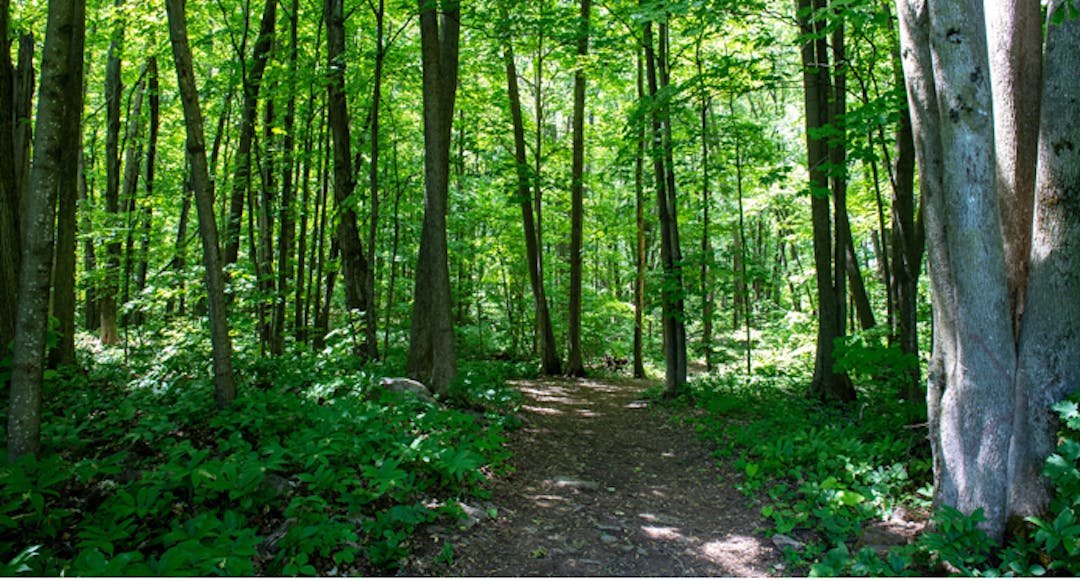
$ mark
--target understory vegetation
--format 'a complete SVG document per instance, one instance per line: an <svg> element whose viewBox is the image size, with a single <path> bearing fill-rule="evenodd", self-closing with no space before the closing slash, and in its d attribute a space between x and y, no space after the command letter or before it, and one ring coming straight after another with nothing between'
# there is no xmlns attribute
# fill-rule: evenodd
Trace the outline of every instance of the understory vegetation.
<svg viewBox="0 0 1080 581"><path fill-rule="evenodd" d="M512 363L465 364L453 392L454 406L437 405L378 388L378 379L396 370L394 364L367 367L332 345L318 355L299 350L281 357L237 360L242 395L226 411L216 411L202 333L175 328L165 339L125 353L123 349L98 350L88 373L70 370L50 376L45 392L42 453L0 466L0 574L47 576L141 575L154 576L361 574L389 570L407 553L407 541L414 528L441 516L456 517L462 510L456 500L464 495L484 496L488 479L509 469L503 443L518 399L503 380L528 372Z"/></svg>
<svg viewBox="0 0 1080 581"><path fill-rule="evenodd" d="M765 363L751 376L726 367L693 380L690 395L675 403L685 421L693 424L699 435L715 443L718 461L732 461L742 478L736 485L748 496L748 510L758 510L771 523L767 534L780 541L792 574L816 576L916 576L950 574L973 576L1080 575L1080 406L1073 399L1054 406L1062 420L1058 451L1047 460L1045 472L1053 484L1054 499L1049 516L1012 523L1005 546L993 542L980 527L981 510L969 516L947 506L934 510L931 450L926 434L925 402L904 402L899 396L896 379L911 362L872 333L845 339L837 363L861 383L858 404L826 404L806 396L809 363L778 368ZM928 525L909 544L898 538L883 546L865 533L869 527L895 517Z"/></svg>

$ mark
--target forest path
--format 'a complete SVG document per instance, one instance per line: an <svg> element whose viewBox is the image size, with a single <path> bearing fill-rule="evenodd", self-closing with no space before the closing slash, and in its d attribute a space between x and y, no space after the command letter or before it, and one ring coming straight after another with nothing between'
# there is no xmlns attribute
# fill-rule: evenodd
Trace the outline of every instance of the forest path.
<svg viewBox="0 0 1080 581"><path fill-rule="evenodd" d="M526 397L522 410L524 425L510 436L515 472L496 481L491 498L467 509L474 516L461 525L431 525L417 535L413 554L400 573L407 575L502 576L765 576L783 571L776 568L784 559L761 532L765 524L758 505L733 487L737 479L728 463L717 464L707 443L697 439L690 427L670 422L671 412L640 398L643 390L656 382L554 378L513 382ZM452 544L452 560L443 550Z"/></svg>

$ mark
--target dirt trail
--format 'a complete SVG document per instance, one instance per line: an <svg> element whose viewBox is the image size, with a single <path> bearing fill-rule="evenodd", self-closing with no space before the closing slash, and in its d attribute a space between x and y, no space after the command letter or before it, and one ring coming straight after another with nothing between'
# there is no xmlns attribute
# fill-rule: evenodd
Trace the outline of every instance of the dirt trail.
<svg viewBox="0 0 1080 581"><path fill-rule="evenodd" d="M706 443L697 439L690 428L670 423L668 412L640 398L640 392L651 384L626 380L611 381L546 378L516 383L526 398L522 411L524 426L510 436L516 472L497 481L491 498L466 509L474 516L459 525L430 525L423 533L401 575L508 576L765 576L782 572L782 556L761 532L760 506L733 488L736 478L728 466L717 466ZM453 547L451 565L447 553L440 554L449 542Z"/></svg>

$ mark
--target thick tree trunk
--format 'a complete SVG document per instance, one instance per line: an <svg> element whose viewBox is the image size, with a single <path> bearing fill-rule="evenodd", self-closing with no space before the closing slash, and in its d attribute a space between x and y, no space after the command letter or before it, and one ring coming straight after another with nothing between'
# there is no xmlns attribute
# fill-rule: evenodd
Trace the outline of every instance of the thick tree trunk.
<svg viewBox="0 0 1080 581"><path fill-rule="evenodd" d="M585 372L581 342L582 278L583 209L584 185L584 140L585 74L581 68L588 53L589 35L589 19L591 8L591 0L581 0L580 22L578 26L577 53L580 63L574 75L574 95L572 141L571 196L570 282L569 295L568 344L568 358L566 368L566 376L583 377Z"/></svg>
<svg viewBox="0 0 1080 581"><path fill-rule="evenodd" d="M1033 121L1032 112L1039 110L1042 67L1042 15L1039 0L995 0L985 3L988 46L990 65L989 73L993 97L993 114L996 142L997 182L1010 303L1015 329L1019 332L1031 253L1033 192L1036 178L1036 164L1039 148L1039 124Z"/></svg>
<svg viewBox="0 0 1080 581"><path fill-rule="evenodd" d="M542 368L545 374L554 375L561 372L562 368L550 319L535 226L532 203L533 198L531 190L523 120L515 59L511 40L508 36L504 41L504 56L514 137L515 159L517 168L518 196L522 212L522 220L526 246L526 256L530 283L533 293L536 323L536 335L539 339Z"/></svg>
<svg viewBox="0 0 1080 581"><path fill-rule="evenodd" d="M977 0L937 4L903 0L898 2L905 71L922 184L934 306L934 349L928 380L928 410L936 487L935 504L953 506L966 513L984 508L988 533L999 539L1004 531L1007 498L1006 469L1014 406L1013 377L1016 362L997 197L992 109L982 3Z"/></svg>
<svg viewBox="0 0 1080 581"><path fill-rule="evenodd" d="M416 275L407 369L409 376L420 380L436 392L445 393L457 374L447 253L446 216L448 201L449 156L453 115L457 84L460 19L460 7L455 3L439 14L431 2L419 0L420 20L423 98L425 169L425 207Z"/></svg>
<svg viewBox="0 0 1080 581"><path fill-rule="evenodd" d="M1017 371L1015 421L1008 462L1009 492L1008 515L1043 515L1049 506L1049 490L1042 471L1046 459L1057 446L1057 421L1049 407L1074 392L1080 384L1080 271L1080 174L1080 100L1077 89L1080 72L1080 21L1067 16L1060 24L1049 24L1047 35L1034 212L1034 231L1028 284L1019 339L1019 366ZM1055 0L1049 5L1050 12L1066 10L1065 0Z"/></svg>
<svg viewBox="0 0 1080 581"><path fill-rule="evenodd" d="M166 0L170 35L183 107L187 136L186 148L191 169L191 181L194 190L202 245L211 332L213 368L216 404L222 409L235 399L236 391L231 358L232 350L227 315L223 276L213 202L213 188L208 171L202 115L200 111L187 32L184 0Z"/></svg>
<svg viewBox="0 0 1080 581"><path fill-rule="evenodd" d="M70 77L81 74L85 17L85 6L82 0L67 0L50 2L42 64L42 78L37 114L33 161L28 190L27 208L23 224L22 265L19 282L19 304L11 375L7 433L8 460L13 461L27 454L36 454L40 448L41 408L48 315L56 213L57 190L65 181L64 172L72 172L76 169L61 166L68 153L63 150L68 143L63 131L73 123L77 126L81 118L81 109L71 111L65 92L72 89L81 96L81 86L73 86ZM76 74L71 67L78 62L80 71Z"/></svg>

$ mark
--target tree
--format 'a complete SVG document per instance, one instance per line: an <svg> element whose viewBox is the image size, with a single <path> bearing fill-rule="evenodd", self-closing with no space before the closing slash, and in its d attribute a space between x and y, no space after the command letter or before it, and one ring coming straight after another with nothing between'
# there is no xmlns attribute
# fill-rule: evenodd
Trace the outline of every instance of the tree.
<svg viewBox="0 0 1080 581"><path fill-rule="evenodd" d="M166 0L170 37L185 118L187 159L190 165L190 177L197 209L199 232L202 243L211 335L215 399L219 408L224 408L235 399L236 389L232 365L232 350L224 289L225 285L213 201L213 187L208 171L203 123L195 82L185 14L185 0Z"/></svg>
<svg viewBox="0 0 1080 581"><path fill-rule="evenodd" d="M110 220L109 225L113 232L106 246L105 274L100 303L100 341L106 345L114 345L119 342L118 323L118 306L120 254L120 242L117 234L120 221L120 166L121 96L122 90L121 67L121 56L124 34L124 24L118 11L112 26L112 37L110 43L106 68L105 89L107 123L105 161L106 169L105 208ZM116 0L113 6L119 9L122 5L122 0Z"/></svg>
<svg viewBox="0 0 1080 581"><path fill-rule="evenodd" d="M545 287L543 265L539 249L541 245L535 223L533 208L533 196L530 189L530 168L527 157L524 127L517 71L511 34L507 31L503 38L503 57L505 65L513 133L517 183L517 195L522 212L522 221L526 245L525 257L527 262L530 283L533 293L536 322L536 335L539 341L542 369L545 374L553 375L563 371L553 332ZM503 20L507 19L504 11Z"/></svg>
<svg viewBox="0 0 1080 581"><path fill-rule="evenodd" d="M19 266L21 251L19 204L19 192L16 185L15 146L15 130L12 115L4 114L0 116L0 296L14 298L18 296ZM0 0L0 111L14 111L14 78L15 72L10 59L9 24L9 0ZM18 305L16 300L5 300L0 307L0 357L7 353L8 347L14 336Z"/></svg>
<svg viewBox="0 0 1080 581"><path fill-rule="evenodd" d="M659 44L654 41L653 20L645 20L643 36L648 92L650 97L652 146L650 150L654 169L659 224L661 232L661 259L663 267L662 297L665 363L665 397L672 398L681 394L685 389L687 378L687 365L684 296L680 247L677 222L678 217L676 201L671 132L671 118L668 101L670 88L667 16L666 12L659 26Z"/></svg>
<svg viewBox="0 0 1080 581"><path fill-rule="evenodd" d="M351 198L355 187L350 150L350 132L344 80L345 68L345 38L343 0L325 0L329 73L328 94L328 120L334 143L334 195L339 214L337 237L341 253L341 262L345 289L346 307L350 312L368 309L368 294L374 290L366 288L367 272L371 265L367 263L360 238L358 222ZM357 341L354 351L357 356L365 356L365 348Z"/></svg>
<svg viewBox="0 0 1080 581"><path fill-rule="evenodd" d="M447 248L446 218L449 183L449 158L454 107L457 85L460 24L460 4L452 0L438 12L435 1L419 0L423 96L425 199L419 256L416 269L409 351L407 365L408 375L423 382L437 392L445 393L457 373L453 328Z"/></svg>
<svg viewBox="0 0 1080 581"><path fill-rule="evenodd" d="M1074 57L1080 46L1080 21L1062 17L1076 2L1056 1L1049 4L1041 107L1026 110L1009 108L1001 113L1020 118L1012 128L995 135L997 93L1006 92L1024 102L1031 87L1016 85L1024 77L1010 66L1031 61L1040 44L1033 37L1040 29L1026 22L1038 16L1037 3L1019 2L1004 6L1007 16L992 18L991 34L1012 34L1008 58L991 60L982 2L898 1L902 49L923 196L934 311L934 347L928 377L928 406L931 444L934 456L935 504L953 506L966 513L983 508L990 536L1002 538L1008 518L1042 513L1050 498L1040 469L1056 443L1051 405L1076 389L1080 376L1075 364L1080 333L1080 284L1075 275L1080 264L1080 213L1076 212L1080 180L1080 150L1073 144L1080 126L1080 113L1068 95L1075 94L1080 68ZM1020 235L1001 218L1006 196L1033 200L1035 217L1032 227ZM1033 187L1022 186L1023 162L1024 133L1018 129L1032 123L1039 124L1037 173ZM1015 237L1030 237L1030 269L1018 279L1006 257L1025 243ZM1004 188L997 183L1005 167L1009 169ZM1027 286L1027 294L1013 290Z"/></svg>
<svg viewBox="0 0 1080 581"><path fill-rule="evenodd" d="M566 372L568 376L580 377L585 375L581 342L582 276L582 259L584 175L584 135L585 83L584 62L588 54L589 36L589 21L591 6L590 0L581 0L581 11L577 34L577 50L578 62L574 77L574 93L572 141L571 211L570 274L570 286L568 336L569 345Z"/></svg>
<svg viewBox="0 0 1080 581"><path fill-rule="evenodd" d="M7 433L8 460L13 461L27 454L36 454L40 447L41 414L46 338L48 330L49 302L58 187L66 182L63 173L75 169L63 167L67 142L63 131L81 119L81 108L71 109L65 92L72 89L81 94L81 86L75 87L68 80L72 74L81 76L81 61L85 24L85 5L83 0L51 1L49 8L35 131L34 154L30 178L26 214L23 222L22 261L19 283L19 310L16 324ZM72 70L73 63L79 63L80 73Z"/></svg>
<svg viewBox="0 0 1080 581"><path fill-rule="evenodd" d="M808 172L812 211L814 252L818 302L818 327L814 376L810 390L821 398L848 402L855 398L854 387L846 374L835 371L833 349L835 340L843 335L845 324L844 310L846 301L844 263L844 230L839 222L846 219L846 207L843 203L843 191L839 187L830 191L828 177L830 150L824 132L831 122L832 84L830 79L825 14L827 7L824 0L798 0L797 13L801 31ZM833 243L833 213L837 218L836 244ZM830 213L830 192L834 198L835 206Z"/></svg>

